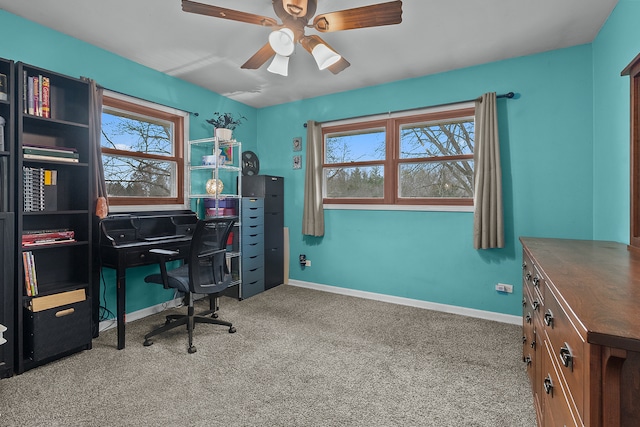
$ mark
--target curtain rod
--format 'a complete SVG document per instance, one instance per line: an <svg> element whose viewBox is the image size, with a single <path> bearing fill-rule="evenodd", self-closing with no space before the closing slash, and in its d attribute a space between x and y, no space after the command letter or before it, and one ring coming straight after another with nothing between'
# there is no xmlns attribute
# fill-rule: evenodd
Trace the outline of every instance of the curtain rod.
<svg viewBox="0 0 640 427"><path fill-rule="evenodd" d="M180 110L198 117L200 113L196 112L188 111L183 109L149 100L143 98L118 91L104 87L104 86L97 84L96 84L98 88L105 90L121 95L137 99L143 101L163 106L169 108Z"/></svg>
<svg viewBox="0 0 640 427"><path fill-rule="evenodd" d="M426 108L441 107L475 101L481 98L469 99L471 100L453 102L435 105L427 107L424 107L409 109L393 111L388 112L388 114L402 113ZM515 94L514 92L509 92L505 94L496 95L496 98L505 98L509 99L514 98ZM375 116L382 114L386 114L383 112L381 113L369 114L360 116L352 117L347 118L349 119L357 119ZM306 121L303 125L306 129L307 126ZM340 120L339 118L335 120Z"/></svg>

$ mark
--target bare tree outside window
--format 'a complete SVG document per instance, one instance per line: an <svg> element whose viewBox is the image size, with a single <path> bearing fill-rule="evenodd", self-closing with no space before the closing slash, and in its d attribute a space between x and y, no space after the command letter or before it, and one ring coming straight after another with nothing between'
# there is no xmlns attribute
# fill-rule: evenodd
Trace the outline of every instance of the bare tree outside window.
<svg viewBox="0 0 640 427"><path fill-rule="evenodd" d="M474 188L474 108L462 108L458 110L439 111L374 121L323 127L324 143L324 203L438 204L472 205Z"/></svg>
<svg viewBox="0 0 640 427"><path fill-rule="evenodd" d="M101 147L104 172L110 204L129 205L164 204L183 204L183 199L183 140L182 136L183 120L181 116L131 102L105 97L103 109Z"/></svg>

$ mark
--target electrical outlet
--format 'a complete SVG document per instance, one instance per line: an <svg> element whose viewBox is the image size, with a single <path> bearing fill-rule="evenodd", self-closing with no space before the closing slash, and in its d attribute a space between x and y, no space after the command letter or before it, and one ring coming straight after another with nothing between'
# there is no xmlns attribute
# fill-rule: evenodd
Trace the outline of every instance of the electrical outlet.
<svg viewBox="0 0 640 427"><path fill-rule="evenodd" d="M513 285L498 283L497 285L496 283L495 289L496 291L504 293L513 293Z"/></svg>

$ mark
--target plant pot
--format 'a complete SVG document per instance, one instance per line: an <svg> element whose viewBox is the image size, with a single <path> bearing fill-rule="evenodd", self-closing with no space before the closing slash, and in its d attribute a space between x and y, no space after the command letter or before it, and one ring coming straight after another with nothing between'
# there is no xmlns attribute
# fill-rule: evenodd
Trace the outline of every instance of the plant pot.
<svg viewBox="0 0 640 427"><path fill-rule="evenodd" d="M224 141L228 141L232 140L232 131L231 129L219 128L215 128L215 136L220 140Z"/></svg>

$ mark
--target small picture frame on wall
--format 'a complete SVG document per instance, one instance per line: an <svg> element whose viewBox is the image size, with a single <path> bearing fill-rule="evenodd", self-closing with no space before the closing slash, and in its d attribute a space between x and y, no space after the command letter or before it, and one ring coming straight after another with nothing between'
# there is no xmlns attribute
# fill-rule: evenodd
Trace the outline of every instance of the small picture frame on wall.
<svg viewBox="0 0 640 427"><path fill-rule="evenodd" d="M302 156L300 155L295 155L297 156L293 156L293 169L301 169Z"/></svg>
<svg viewBox="0 0 640 427"><path fill-rule="evenodd" d="M300 137L294 137L293 140L293 151L301 151L302 149L302 138Z"/></svg>

